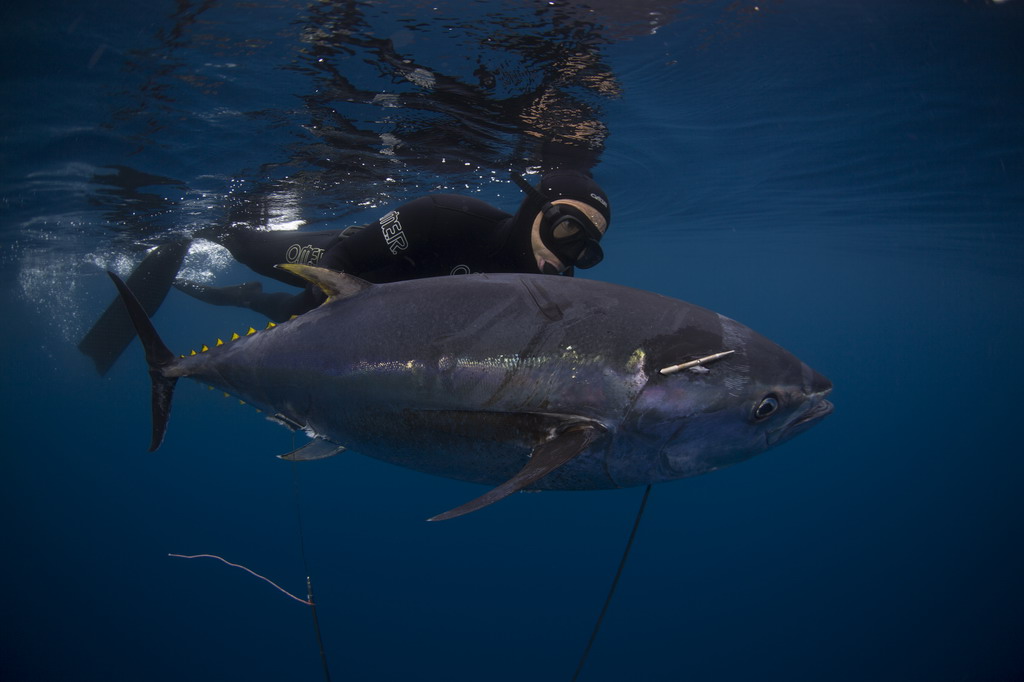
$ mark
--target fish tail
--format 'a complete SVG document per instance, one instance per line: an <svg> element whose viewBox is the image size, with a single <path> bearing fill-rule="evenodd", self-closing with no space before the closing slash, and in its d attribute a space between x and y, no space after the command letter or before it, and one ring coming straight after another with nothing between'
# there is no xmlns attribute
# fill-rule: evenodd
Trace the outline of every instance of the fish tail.
<svg viewBox="0 0 1024 682"><path fill-rule="evenodd" d="M138 336L143 345L152 383L152 438L149 451L155 451L163 441L170 413L173 392L178 377L167 377L163 370L174 362L175 356L166 346L157 333L141 304L133 293L117 275L108 271L108 274L117 288Z"/></svg>

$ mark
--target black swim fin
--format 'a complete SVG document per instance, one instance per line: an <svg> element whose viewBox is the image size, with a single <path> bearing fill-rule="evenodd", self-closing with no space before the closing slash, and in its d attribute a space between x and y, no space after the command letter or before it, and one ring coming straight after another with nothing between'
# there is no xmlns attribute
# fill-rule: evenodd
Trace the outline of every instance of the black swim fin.
<svg viewBox="0 0 1024 682"><path fill-rule="evenodd" d="M179 280L174 283L174 287L184 293L205 303L218 306L229 306L251 308L254 297L263 296L262 285L259 281L246 282L242 284L218 287L203 284L196 282Z"/></svg>
<svg viewBox="0 0 1024 682"><path fill-rule="evenodd" d="M134 292L147 315L152 316L163 302L175 279L189 247L190 241L181 240L159 246L147 255L128 278L127 285ZM104 376L135 336L135 329L121 299L116 298L77 346L79 350L93 360L99 373Z"/></svg>

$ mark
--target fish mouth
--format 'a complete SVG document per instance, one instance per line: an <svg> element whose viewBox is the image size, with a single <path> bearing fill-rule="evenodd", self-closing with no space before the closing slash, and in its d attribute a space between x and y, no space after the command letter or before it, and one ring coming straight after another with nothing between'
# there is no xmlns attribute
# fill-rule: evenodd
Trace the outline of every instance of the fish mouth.
<svg viewBox="0 0 1024 682"><path fill-rule="evenodd" d="M820 395L817 401L811 404L809 408L792 421L776 432L770 442L771 447L787 441L805 431L834 411L834 406L832 402L824 398L825 393Z"/></svg>
<svg viewBox="0 0 1024 682"><path fill-rule="evenodd" d="M805 413L792 423L788 425L787 430L797 428L805 428L809 426L813 423L829 415L834 411L834 407L833 403L826 399L822 398Z"/></svg>

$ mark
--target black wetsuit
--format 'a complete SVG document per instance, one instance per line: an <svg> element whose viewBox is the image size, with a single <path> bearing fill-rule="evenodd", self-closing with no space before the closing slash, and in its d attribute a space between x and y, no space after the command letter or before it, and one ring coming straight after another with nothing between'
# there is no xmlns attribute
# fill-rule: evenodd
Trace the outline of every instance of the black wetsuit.
<svg viewBox="0 0 1024 682"><path fill-rule="evenodd" d="M200 287L184 290L208 302L248 307L279 321L313 308L324 300L320 290L273 266L282 263L301 263L339 270L376 283L436 276L488 272L538 272L527 225L519 225L523 220L475 198L451 194L436 194L422 197L404 204L372 223L342 230L312 232L294 231L282 232L235 229L209 237L228 248L236 260L260 274L289 284L306 287L301 294L264 293L255 285L214 290Z"/></svg>

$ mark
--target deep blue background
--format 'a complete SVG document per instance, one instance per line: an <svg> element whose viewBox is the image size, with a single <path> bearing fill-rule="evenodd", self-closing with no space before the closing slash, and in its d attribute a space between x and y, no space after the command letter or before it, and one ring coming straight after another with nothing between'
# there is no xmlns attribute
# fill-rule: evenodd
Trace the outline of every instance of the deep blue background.
<svg viewBox="0 0 1024 682"><path fill-rule="evenodd" d="M610 135L595 174L615 205L605 263L585 275L690 300L740 320L776 340L833 380L836 414L795 441L727 471L655 488L630 562L582 680L1024 680L1024 460L1020 440L1024 292L1024 4L947 1L854 2L709 2L662 5L653 32L597 5L604 63L614 72L622 96L593 100ZM464 168L430 167L429 158L459 159L466 150L422 143L386 180L329 167L345 142L325 143L313 126L311 97L324 89L307 51L316 4L282 2L45 3L3 11L2 208L0 272L3 449L0 674L6 680L322 679L308 610L243 573L214 562L171 559L166 553L213 553L240 562L298 592L304 588L297 505L334 680L569 680L601 604L640 500L640 490L523 495L449 524L422 521L479 493L479 488L394 468L353 454L295 467L272 457L291 448L292 435L231 400L182 383L164 447L148 455L149 387L140 350L133 346L103 379L74 346L113 295L102 267L128 272L147 247L221 218L230 207L260 194L275 221L366 221L396 201L440 188L467 191L512 208L519 194L505 179L509 132ZM424 67L466 78L478 60L466 47L478 14L529 17L538 4L364 4L368 35L390 36ZM209 308L173 291L154 321L172 348L183 350L260 322L244 311ZM334 103L372 134L459 126L451 114ZM415 88L353 54L326 57L368 92L411 92ZM178 181L117 195L94 177L120 165ZM229 284L251 276L239 267L195 255L191 274ZM384 158L355 137L350 149ZM512 70L496 50L482 60Z"/></svg>

